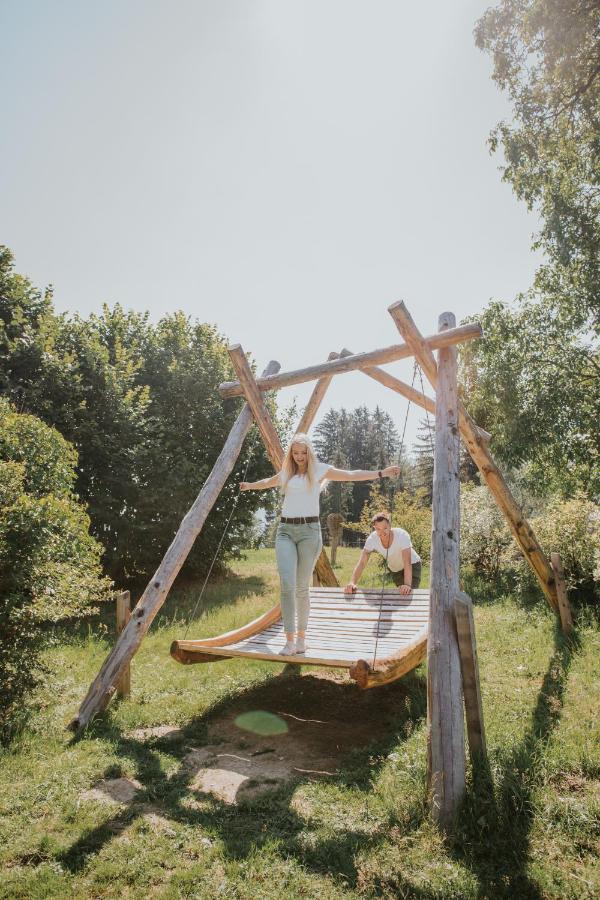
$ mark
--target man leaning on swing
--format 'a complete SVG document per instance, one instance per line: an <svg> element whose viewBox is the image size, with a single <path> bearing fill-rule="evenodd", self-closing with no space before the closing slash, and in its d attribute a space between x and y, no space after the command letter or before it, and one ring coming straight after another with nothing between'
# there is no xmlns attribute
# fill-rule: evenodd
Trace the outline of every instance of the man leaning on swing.
<svg viewBox="0 0 600 900"><path fill-rule="evenodd" d="M357 590L357 584L372 552L379 552L385 559L387 571L402 595L410 594L412 590L419 587L421 579L421 559L412 546L411 538L407 531L401 528L392 528L390 514L384 510L375 514L371 520L373 531L366 540L359 560L352 574L351 580L344 588L344 593L351 594Z"/></svg>

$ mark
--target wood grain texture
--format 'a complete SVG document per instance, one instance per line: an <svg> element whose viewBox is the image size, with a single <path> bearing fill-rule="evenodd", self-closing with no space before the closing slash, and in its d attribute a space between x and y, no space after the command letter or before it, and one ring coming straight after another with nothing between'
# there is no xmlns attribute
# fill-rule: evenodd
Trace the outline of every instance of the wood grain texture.
<svg viewBox="0 0 600 900"><path fill-rule="evenodd" d="M416 405L435 415L435 400L395 377L385 370L378 367L370 367L362 369L364 374L386 387L403 396ZM478 426L475 426L479 439L487 443L491 438L491 434ZM459 422L461 429L461 434L464 426L464 416L459 416ZM350 350L343 349L340 356L352 355Z"/></svg>
<svg viewBox="0 0 600 900"><path fill-rule="evenodd" d="M477 763L478 759L487 755L482 702L480 686L478 662L472 600L465 594L459 591L454 601L454 610L460 656L469 749L470 756L473 764Z"/></svg>
<svg viewBox="0 0 600 900"><path fill-rule="evenodd" d="M407 624L399 627L395 622L388 633L386 622L379 622L379 612L372 590L368 594L371 604L362 604L366 615L359 619L349 617L343 589L311 589L311 610L307 631L307 653L301 656L282 657L278 655L285 642L279 607L275 607L249 624L220 636L197 640L181 640L173 643L171 653L177 661L188 664L195 662L203 663L231 657L253 658L280 663L327 666L347 668L360 686L366 688L381 686L397 679L420 663L426 655L428 622L426 616L407 617ZM330 606L327 616L313 615L313 596L327 594ZM426 590L420 590L418 598L401 597L409 611L412 603L422 608L423 602L427 603ZM384 604L396 603L400 596L396 590L384 591ZM374 668L367 660L372 661L376 646L380 658ZM378 625L381 634L376 637Z"/></svg>
<svg viewBox="0 0 600 900"><path fill-rule="evenodd" d="M556 581L558 605L561 624L563 631L568 634L573 630L573 622L571 608L568 600L561 558L558 552L553 552L551 555L551 563L554 573Z"/></svg>
<svg viewBox="0 0 600 900"><path fill-rule="evenodd" d="M299 423L296 429L296 433L308 433L312 425L333 377L333 375L327 375L319 378L306 405ZM332 361L340 357L339 353L332 351L328 357L328 361Z"/></svg>
<svg viewBox="0 0 600 900"><path fill-rule="evenodd" d="M257 385L261 391L268 391L313 380L325 376L331 376L369 367L393 362L413 355L412 349L406 344L399 344L377 350L323 363L297 370L257 379ZM430 349L434 350L477 338L482 335L481 326L472 322L442 334L435 334L423 339ZM224 382L219 387L220 397L227 398L241 396L243 391L242 385L238 382Z"/></svg>
<svg viewBox="0 0 600 900"><path fill-rule="evenodd" d="M456 814L465 792L465 756L461 672L458 645L454 623L454 600L459 590L459 544L460 532L459 509L459 445L457 396L457 354L454 348L439 350L437 369L437 388L433 492L433 513L430 586L431 598L429 626L428 663L429 786L432 816L443 827L448 827ZM455 316L447 313L440 317L440 328L452 328Z"/></svg>

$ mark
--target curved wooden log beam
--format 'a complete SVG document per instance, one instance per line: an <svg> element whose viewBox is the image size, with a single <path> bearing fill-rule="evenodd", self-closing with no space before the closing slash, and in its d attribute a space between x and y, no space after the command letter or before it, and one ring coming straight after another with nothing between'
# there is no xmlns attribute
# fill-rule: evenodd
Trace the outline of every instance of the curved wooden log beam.
<svg viewBox="0 0 600 900"><path fill-rule="evenodd" d="M375 667L365 660L359 660L350 667L349 674L362 689L369 689L386 685L397 680L419 665L427 657L427 630L422 635L396 653L376 663Z"/></svg>
<svg viewBox="0 0 600 900"><path fill-rule="evenodd" d="M261 391L268 391L317 379L323 376L330 376L368 367L390 363L413 355L413 350L408 344L404 343L377 350L319 364L302 369L256 379L256 384ZM481 337L483 328L476 323L470 323L444 332L435 334L423 339L428 347L433 350ZM243 391L242 385L238 382L224 382L219 387L220 397L227 398L241 396Z"/></svg>
<svg viewBox="0 0 600 900"><path fill-rule="evenodd" d="M212 638L191 640L182 639L173 641L170 650L171 656L179 662L185 663L204 662L227 658L228 657L219 657L207 654L201 655L201 647L218 647L230 645L253 636L273 624L281 618L281 604L277 604L269 610L246 625Z"/></svg>

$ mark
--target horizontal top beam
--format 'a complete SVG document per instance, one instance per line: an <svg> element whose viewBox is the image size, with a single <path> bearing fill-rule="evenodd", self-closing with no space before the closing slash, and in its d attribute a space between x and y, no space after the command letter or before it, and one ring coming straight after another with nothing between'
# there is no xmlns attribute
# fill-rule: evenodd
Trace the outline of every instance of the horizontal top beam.
<svg viewBox="0 0 600 900"><path fill-rule="evenodd" d="M268 391L317 379L323 376L329 376L388 363L412 356L413 352L406 342L377 350L353 355L292 371L257 379L256 383L261 391ZM483 332L481 326L476 323L471 323L426 337L424 340L431 351L481 337ZM230 398L244 395L239 381L222 383L219 387L219 393L222 398Z"/></svg>

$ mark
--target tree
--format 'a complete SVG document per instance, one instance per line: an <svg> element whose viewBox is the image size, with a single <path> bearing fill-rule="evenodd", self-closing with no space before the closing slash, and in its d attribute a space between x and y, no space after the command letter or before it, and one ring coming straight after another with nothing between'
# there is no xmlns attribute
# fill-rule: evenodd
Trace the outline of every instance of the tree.
<svg viewBox="0 0 600 900"><path fill-rule="evenodd" d="M503 173L520 199L539 212L543 223L535 245L543 249L548 258L537 274L535 287L567 328L600 330L600 2L596 0L505 0L486 12L474 30L477 45L493 55L493 79L508 94L513 106L514 122L498 124L489 141L493 152L503 146L506 162Z"/></svg>
<svg viewBox="0 0 600 900"><path fill-rule="evenodd" d="M504 178L511 183L516 195L539 213L543 224L533 246L544 251L545 257L530 291L520 295L513 309L494 301L480 318L485 336L476 346L461 348L466 403L478 422L493 433L493 447L503 464L522 470L530 488L543 496L556 491L566 495L580 489L597 494L600 487L598 434L600 367L596 337L600 330L600 4L597 0L503 0L480 19L475 30L476 43L493 56L493 78L513 102L513 122L499 124L490 137L492 153L503 147L505 157Z"/></svg>
<svg viewBox="0 0 600 900"><path fill-rule="evenodd" d="M435 423L428 418L420 420L417 435L417 442L414 447L415 461L415 472L414 476L416 487L420 492L424 502L430 507L432 501L433 489L434 457Z"/></svg>
<svg viewBox="0 0 600 900"><path fill-rule="evenodd" d="M314 445L317 454L320 459L338 468L350 468L350 462L347 453L349 442L349 435L350 421L345 409L339 411L330 410L315 429ZM321 497L321 515L326 518L330 513L340 513L347 519L350 514L352 495L352 485L344 482L331 482Z"/></svg>
<svg viewBox="0 0 600 900"><path fill-rule="evenodd" d="M392 463L399 446L398 435L393 421L389 415L378 407L372 413L363 405L349 413L344 409L338 411L330 410L315 430L315 448L319 457L334 466L342 468L379 470ZM369 484L364 482L344 483L333 482L322 499L321 509L324 515L334 512L339 512L351 520L357 521L369 494Z"/></svg>
<svg viewBox="0 0 600 900"><path fill-rule="evenodd" d="M548 496L555 493L567 496L580 488L595 496L600 489L600 438L597 425L600 420L599 396L595 388L598 378L598 357L585 343L573 339L567 342L560 319L542 303L523 303L514 310L495 301L478 317L484 332L482 339L461 350L461 380L466 404L478 423L492 433L492 450L506 469L520 470L525 485L537 496Z"/></svg>
<svg viewBox="0 0 600 900"><path fill-rule="evenodd" d="M55 316L50 290L43 295L24 278L14 273L11 253L5 248L0 253L0 384L19 408L35 414L54 427L74 445L78 453L77 491L88 505L93 533L105 547L104 565L117 581L151 575L218 455L240 407L241 400L220 401L217 385L233 376L225 341L212 326L194 322L178 312L152 326L147 315L126 311L118 304L86 319L76 316ZM205 572L215 552L237 491L245 449L187 562L187 572ZM245 493L237 505L219 555L237 555L251 533L253 512L260 505L271 504L271 497ZM248 478L261 478L272 470L261 442L254 442Z"/></svg>

